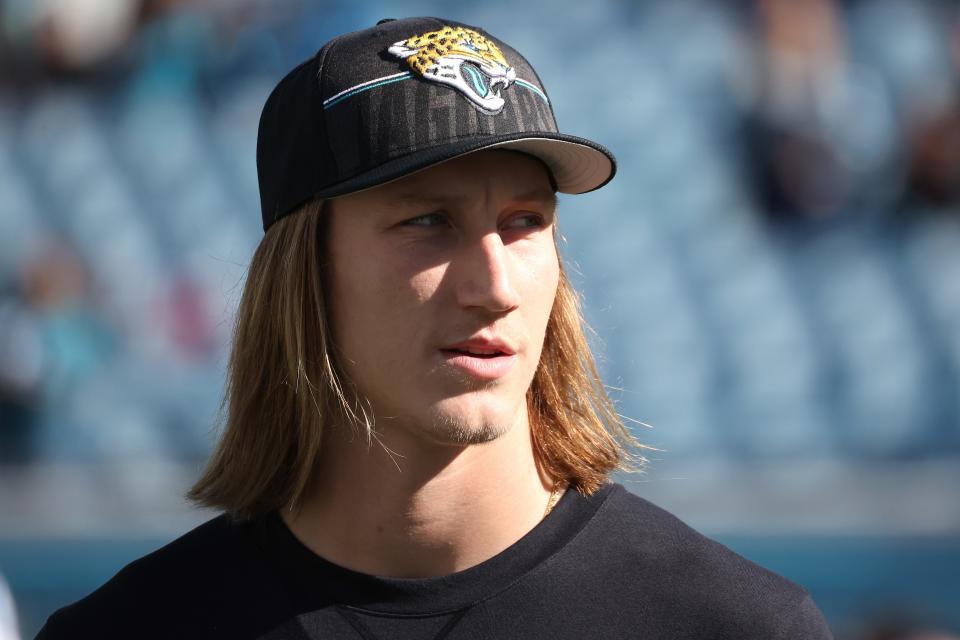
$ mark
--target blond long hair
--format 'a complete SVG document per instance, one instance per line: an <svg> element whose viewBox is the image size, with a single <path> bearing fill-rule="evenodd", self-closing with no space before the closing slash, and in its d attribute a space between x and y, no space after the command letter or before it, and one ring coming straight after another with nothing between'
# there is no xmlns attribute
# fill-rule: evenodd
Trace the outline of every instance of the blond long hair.
<svg viewBox="0 0 960 640"><path fill-rule="evenodd" d="M312 477L326 426L341 421L362 427L370 443L373 427L366 403L351 385L337 362L331 338L324 278L326 219L323 200L313 200L272 225L254 254L238 310L221 414L223 434L202 475L186 496L198 505L226 510L239 521L282 507L298 504ZM634 451L641 447L622 423L602 384L586 339L578 296L570 284L561 261L559 285L548 322L540 363L526 396L536 461L548 476L588 495L599 489L613 470L636 470L646 461Z"/></svg>

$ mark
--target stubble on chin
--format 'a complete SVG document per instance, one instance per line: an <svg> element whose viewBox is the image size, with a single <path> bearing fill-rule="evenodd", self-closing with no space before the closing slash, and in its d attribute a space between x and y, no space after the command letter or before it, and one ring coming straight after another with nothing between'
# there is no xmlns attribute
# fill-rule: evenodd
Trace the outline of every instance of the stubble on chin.
<svg viewBox="0 0 960 640"><path fill-rule="evenodd" d="M473 419L463 416L438 412L425 420L405 419L399 416L388 417L378 422L381 431L388 429L402 429L420 438L431 442L437 445L458 447L488 443L501 437L511 430L514 423L508 420Z"/></svg>
<svg viewBox="0 0 960 640"><path fill-rule="evenodd" d="M437 418L431 426L430 431L433 439L440 443L458 446L481 444L493 441L510 431L511 423L498 423L485 420L478 423L473 423L456 416L442 415Z"/></svg>

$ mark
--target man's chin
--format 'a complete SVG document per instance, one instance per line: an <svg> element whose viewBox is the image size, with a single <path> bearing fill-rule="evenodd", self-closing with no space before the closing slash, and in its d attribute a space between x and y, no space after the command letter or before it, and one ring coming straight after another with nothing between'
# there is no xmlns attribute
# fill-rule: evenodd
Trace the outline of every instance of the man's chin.
<svg viewBox="0 0 960 640"><path fill-rule="evenodd" d="M379 424L386 428L400 428L410 436L440 445L451 446L462 446L487 443L495 440L510 432L514 425L523 421L525 404L517 406L500 398L461 397L448 398L432 403L426 411L418 414L396 412L392 418Z"/></svg>
<svg viewBox="0 0 960 640"><path fill-rule="evenodd" d="M497 439L508 432L512 426L513 422L508 420L499 420L491 418L484 418L468 417L456 414L438 413L428 428L428 435L435 443L456 446L462 446L487 443Z"/></svg>

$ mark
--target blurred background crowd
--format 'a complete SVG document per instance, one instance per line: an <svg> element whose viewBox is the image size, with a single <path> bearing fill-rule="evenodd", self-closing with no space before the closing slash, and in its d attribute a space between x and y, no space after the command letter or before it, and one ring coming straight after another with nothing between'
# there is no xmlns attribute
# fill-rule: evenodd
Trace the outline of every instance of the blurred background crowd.
<svg viewBox="0 0 960 640"><path fill-rule="evenodd" d="M276 80L333 36L392 16L437 15L480 26L519 49L539 71L563 130L607 143L621 163L618 178L597 193L560 201L563 253L584 296L605 381L641 440L655 447L646 475L622 481L731 547L808 586L841 638L946 639L960 631L960 3L946 0L634 0L487 2L293 0L1 0L0 5L0 574L7 574L23 634L31 637L51 610L88 591L136 555L210 515L191 511L179 497L211 450L235 306L249 259L261 235L254 154L259 110ZM0 639L5 611L0 587Z"/></svg>

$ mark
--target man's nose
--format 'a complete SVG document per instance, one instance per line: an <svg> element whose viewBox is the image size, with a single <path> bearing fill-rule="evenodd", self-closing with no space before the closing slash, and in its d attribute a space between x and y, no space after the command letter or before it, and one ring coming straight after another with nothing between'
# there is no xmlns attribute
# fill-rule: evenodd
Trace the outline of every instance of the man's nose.
<svg viewBox="0 0 960 640"><path fill-rule="evenodd" d="M514 286L514 271L510 255L498 233L488 233L477 240L470 242L468 246L464 247L459 258L456 293L458 303L465 307L480 307L493 312L507 312L519 306L520 298Z"/></svg>

